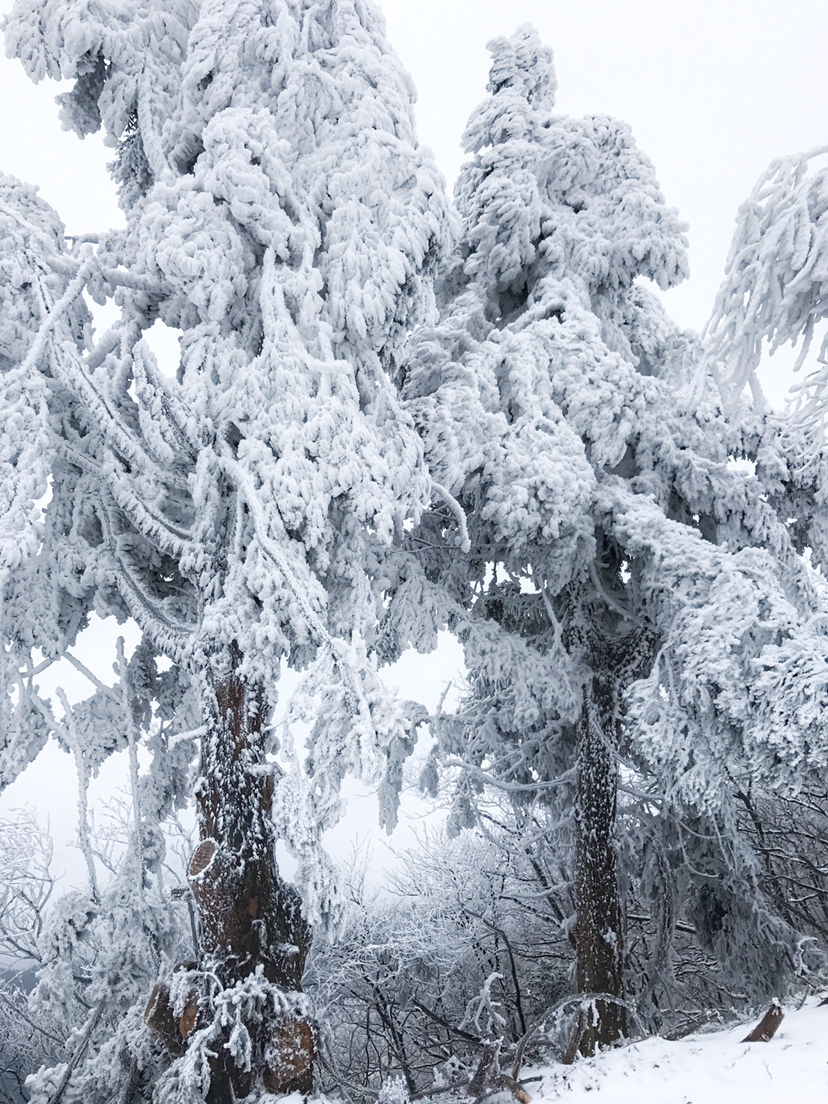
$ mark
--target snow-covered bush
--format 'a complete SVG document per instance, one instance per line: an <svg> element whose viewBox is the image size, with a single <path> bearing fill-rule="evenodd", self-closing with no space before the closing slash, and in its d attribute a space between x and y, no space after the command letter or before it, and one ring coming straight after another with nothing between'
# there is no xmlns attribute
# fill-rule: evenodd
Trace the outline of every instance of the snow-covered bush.
<svg viewBox="0 0 828 1104"><path fill-rule="evenodd" d="M63 1101L105 1099L129 1080L149 1093L165 1063L157 1041L141 1019L147 996L164 962L192 959L196 952L187 904L183 865L166 851L164 840L156 841L157 853L150 859L146 845L138 866L131 804L116 801L83 843L93 864L94 878L86 887L60 891L50 869L51 841L30 812L0 826L0 860L6 876L0 926L0 951L10 979L1 999L4 1061L24 1079L29 1074L26 1099L47 1101L61 1084ZM23 987L15 982L18 973L30 983ZM90 1052L96 1061L83 1062Z"/></svg>
<svg viewBox="0 0 828 1104"><path fill-rule="evenodd" d="M375 1088L398 1075L412 1096L429 1088L437 1075L454 1083L476 1066L484 1043L502 1039L503 1060L545 1011L570 992L571 946L561 917L572 912L572 887L550 863L551 854L537 844L542 828L518 830L514 820L485 836L471 829L449 839L442 830L427 833L418 848L400 854L383 894L366 894L359 875L351 880L352 892L342 941L314 948L309 979L315 999L325 1011L331 1089L340 1082ZM451 1075L443 1068L450 1058L456 1067Z"/></svg>

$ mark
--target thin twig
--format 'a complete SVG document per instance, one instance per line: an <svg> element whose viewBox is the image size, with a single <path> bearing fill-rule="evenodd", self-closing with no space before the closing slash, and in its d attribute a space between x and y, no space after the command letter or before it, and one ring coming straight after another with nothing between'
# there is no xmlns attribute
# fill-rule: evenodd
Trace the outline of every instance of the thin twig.
<svg viewBox="0 0 828 1104"><path fill-rule="evenodd" d="M457 1036L478 1045L483 1044L483 1039L453 1025L447 1020L417 1000L412 998L411 1003L435 1022Z"/></svg>

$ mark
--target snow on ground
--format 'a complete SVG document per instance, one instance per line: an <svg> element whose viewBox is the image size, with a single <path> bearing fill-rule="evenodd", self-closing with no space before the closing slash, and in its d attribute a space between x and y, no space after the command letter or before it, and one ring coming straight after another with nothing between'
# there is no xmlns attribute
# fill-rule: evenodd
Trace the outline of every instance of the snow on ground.
<svg viewBox="0 0 828 1104"><path fill-rule="evenodd" d="M543 1067L543 1081L526 1084L534 1104L563 1100L568 1104L701 1104L828 1104L828 1006L818 1007L816 997L799 1010L788 1011L774 1038L767 1042L749 1044L741 1042L762 1016L756 1016L751 1022L725 1030L696 1034L673 1043L653 1037L569 1066Z"/></svg>

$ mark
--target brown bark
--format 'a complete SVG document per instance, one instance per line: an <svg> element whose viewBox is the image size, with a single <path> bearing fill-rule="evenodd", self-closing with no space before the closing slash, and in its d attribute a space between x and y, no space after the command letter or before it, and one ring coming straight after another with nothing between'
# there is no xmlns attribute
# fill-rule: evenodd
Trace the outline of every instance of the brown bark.
<svg viewBox="0 0 828 1104"><path fill-rule="evenodd" d="M564 1065L572 1065L578 1055L581 1043L586 1026L586 1014L582 1008L578 1010L578 1012L576 1020L564 1055L562 1061Z"/></svg>
<svg viewBox="0 0 828 1104"><path fill-rule="evenodd" d="M145 1009L144 1018L146 1023L169 1053L176 1057L184 1053L184 1047L177 1021L175 1016L168 986L159 981L152 990Z"/></svg>
<svg viewBox="0 0 828 1104"><path fill-rule="evenodd" d="M189 874L199 916L201 962L228 987L261 969L265 978L289 993L299 993L311 938L295 891L280 878L275 864L273 831L270 813L273 783L265 762L263 727L267 719L264 690L240 675L241 654L233 646L228 669L214 680L215 710L202 744L201 776L196 795L201 840L192 857ZM207 1104L230 1104L262 1084L269 1092L311 1092L313 1085L314 1032L311 1023L287 1015L261 1024L246 1024L253 1040L254 1065L250 1072L239 1069L224 1046L215 1046Z"/></svg>
<svg viewBox="0 0 828 1104"><path fill-rule="evenodd" d="M651 671L657 639L646 627L635 627L615 609L608 610L600 595L585 596L582 590L575 605L570 627L570 645L579 650L589 670L576 743L577 786L575 811L576 921L575 931L577 988L579 993L605 993L622 1001L624 993L625 918L619 878L615 837L618 782L618 756L623 736L624 695L631 682ZM627 1013L622 1004L597 998L578 1034L577 1048L585 1057L593 1054L598 1046L607 1046L627 1034Z"/></svg>
<svg viewBox="0 0 828 1104"><path fill-rule="evenodd" d="M614 838L617 798L617 762L613 744L605 733L602 720L606 717L604 691L596 677L593 682L598 685L584 707L577 743L576 852L576 890L577 918L575 932L577 955L577 986L580 993L606 993L620 998L623 994L624 923ZM584 1056L593 1054L597 1045L608 1045L627 1033L626 1009L612 1002L596 1000L594 1015L588 1015L579 1042L579 1049Z"/></svg>
<svg viewBox="0 0 828 1104"><path fill-rule="evenodd" d="M521 1104L530 1104L531 1099L516 1077L504 1072L500 1066L500 1043L487 1042L483 1046L478 1065L466 1089L466 1094L479 1103L505 1089Z"/></svg>
<svg viewBox="0 0 828 1104"><path fill-rule="evenodd" d="M742 1042L749 1042L768 1041L773 1037L784 1018L784 1014L778 1001L774 1000L760 1022Z"/></svg>

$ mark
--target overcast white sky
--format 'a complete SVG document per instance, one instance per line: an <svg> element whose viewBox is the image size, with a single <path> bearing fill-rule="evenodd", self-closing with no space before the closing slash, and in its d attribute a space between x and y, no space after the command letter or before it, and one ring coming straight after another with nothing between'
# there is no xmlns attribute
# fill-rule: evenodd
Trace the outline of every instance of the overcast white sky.
<svg viewBox="0 0 828 1104"><path fill-rule="evenodd" d="M682 324L699 328L706 320L721 276L737 207L773 157L828 143L828 69L824 60L828 33L828 3L821 0L474 0L384 0L389 35L419 89L418 113L420 140L432 147L447 179L453 182L462 159L458 141L470 112L485 94L489 56L484 45L493 36L510 33L522 22L531 21L555 52L559 83L558 109L567 114L609 113L630 122L640 146L654 161L665 196L690 224L691 281L667 295L667 307ZM41 195L56 208L72 233L102 230L122 221L104 168L111 155L96 136L82 142L60 130L53 98L58 88L50 82L32 86L17 61L0 61L0 170L41 186ZM428 697L438 690L447 663L443 660L432 668ZM25 790L16 788L17 800L31 799L38 786L35 776ZM75 786L66 760L60 758L67 794ZM107 673L112 653L107 649L101 674Z"/></svg>
<svg viewBox="0 0 828 1104"><path fill-rule="evenodd" d="M639 144L654 161L665 196L690 224L691 281L668 296L674 316L685 325L702 326L720 278L737 208L771 158L828 143L828 73L824 53L828 35L828 4L820 0L450 0L384 0L389 36L419 89L418 115L420 139L432 147L449 182L454 180L461 160L459 139L470 111L485 94L489 56L484 46L494 35L511 33L521 22L531 21L555 52L559 82L558 107L563 114L608 113L630 122ZM42 195L55 206L72 232L104 229L121 219L104 168L111 155L96 137L81 142L58 128L53 82L31 85L16 61L0 61L0 170L41 186Z"/></svg>

